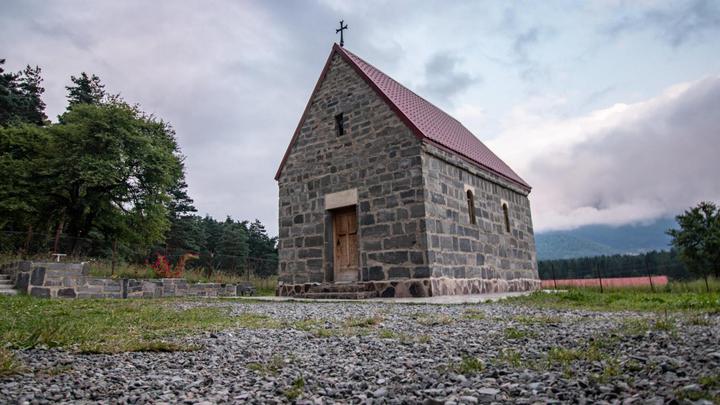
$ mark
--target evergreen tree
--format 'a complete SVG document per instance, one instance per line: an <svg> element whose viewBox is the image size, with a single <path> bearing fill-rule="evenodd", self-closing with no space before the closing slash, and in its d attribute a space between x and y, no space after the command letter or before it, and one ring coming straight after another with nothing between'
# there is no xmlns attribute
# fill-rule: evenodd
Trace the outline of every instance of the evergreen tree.
<svg viewBox="0 0 720 405"><path fill-rule="evenodd" d="M41 97L45 90L42 85L41 69L37 66L33 68L28 64L20 76L19 87L22 101L20 115L20 119L24 122L31 123L37 125L43 125L47 122L47 117L44 111L46 106Z"/></svg>
<svg viewBox="0 0 720 405"><path fill-rule="evenodd" d="M106 96L104 86L101 82L99 77L95 75L90 76L86 73L82 72L79 77L71 76L71 81L73 85L65 87L68 92L69 109L78 104L100 104Z"/></svg>
<svg viewBox="0 0 720 405"><path fill-rule="evenodd" d="M38 125L44 125L47 118L44 112L45 105L41 98L44 89L41 85L42 80L41 75L41 69L38 67L33 68L28 65L24 71L16 73L6 73L2 67L5 62L5 59L0 59L0 126L5 126L23 123L28 123Z"/></svg>
<svg viewBox="0 0 720 405"><path fill-rule="evenodd" d="M244 224L234 221L228 216L226 220L222 225L222 234L217 254L222 264L223 269L232 273L239 273L245 269L245 264L248 254L248 233Z"/></svg>

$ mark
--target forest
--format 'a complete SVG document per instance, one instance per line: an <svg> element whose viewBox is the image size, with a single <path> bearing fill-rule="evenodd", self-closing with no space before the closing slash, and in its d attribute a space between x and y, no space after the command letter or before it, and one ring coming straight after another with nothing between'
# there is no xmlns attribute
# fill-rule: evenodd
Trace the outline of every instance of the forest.
<svg viewBox="0 0 720 405"><path fill-rule="evenodd" d="M67 88L67 107L54 123L45 114L41 68L28 66L20 72L6 72L4 59L0 59L0 173L0 253L29 257L56 252L79 257L105 258L133 263L147 262L160 254L173 261L187 253L197 257L192 266L201 266L208 274L217 271L240 273L251 264L256 272L268 275L275 272L277 260L276 238L270 237L260 221L242 221L228 217L223 220L199 216L187 191L184 160L172 126L156 116L143 112L139 105L126 102L119 95L108 93L99 77L84 72L77 76L71 76Z"/></svg>
<svg viewBox="0 0 720 405"><path fill-rule="evenodd" d="M666 275L672 279L688 279L694 277L687 269L676 249L665 251L653 251L635 255L620 255L600 256L569 259L537 261L540 278L544 280L549 279L565 279L611 277L629 277L655 275Z"/></svg>

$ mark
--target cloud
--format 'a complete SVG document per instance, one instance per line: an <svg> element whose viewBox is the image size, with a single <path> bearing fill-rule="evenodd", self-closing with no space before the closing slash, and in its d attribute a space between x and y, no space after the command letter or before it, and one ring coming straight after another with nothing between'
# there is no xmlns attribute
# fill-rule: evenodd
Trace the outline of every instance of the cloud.
<svg viewBox="0 0 720 405"><path fill-rule="evenodd" d="M531 197L534 222L537 230L568 229L588 224L626 224L674 214L702 200L720 200L720 183L716 180L720 169L720 114L720 76L712 76L701 80L672 86L656 97L633 104L618 104L577 118L565 119L539 115L520 109L512 114L502 135L489 144L501 155L509 160L534 188Z"/></svg>
<svg viewBox="0 0 720 405"><path fill-rule="evenodd" d="M425 84L420 87L421 94L426 94L432 99L440 100L445 104L449 103L453 97L467 89L468 87L481 81L480 76L473 76L458 69L462 59L451 53L437 53L429 60L425 66Z"/></svg>
<svg viewBox="0 0 720 405"><path fill-rule="evenodd" d="M713 0L694 0L676 2L666 7L658 7L642 11L633 15L625 15L619 18L613 23L604 29L606 33L615 36L626 32L650 29L654 30L660 38L668 42L671 46L676 47L695 39L701 39L707 34L720 31L720 3Z"/></svg>

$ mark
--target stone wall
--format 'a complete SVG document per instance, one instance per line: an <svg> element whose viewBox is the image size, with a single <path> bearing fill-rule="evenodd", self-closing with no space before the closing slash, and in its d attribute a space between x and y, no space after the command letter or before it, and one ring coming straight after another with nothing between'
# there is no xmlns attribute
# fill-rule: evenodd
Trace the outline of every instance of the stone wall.
<svg viewBox="0 0 720 405"><path fill-rule="evenodd" d="M425 178L425 203L428 252L428 259L433 278L480 280L498 280L499 290L518 291L537 287L538 282L534 236L529 202L526 191L506 180L483 170L455 155L446 152L432 145L424 144L423 149L423 171ZM471 223L466 194L467 189L473 190L476 224ZM508 204L510 232L505 229L503 203ZM438 291L444 293L459 283L446 283ZM455 287L453 288L476 290L472 287ZM472 286L475 282L470 281L468 285Z"/></svg>
<svg viewBox="0 0 720 405"><path fill-rule="evenodd" d="M87 265L80 263L54 263L22 261L0 266L0 273L10 274L15 282L15 288L32 296L48 298L151 298L189 296L203 296L207 297L226 296L240 296L243 290L243 286L232 284L210 283L189 283L183 279L111 279L88 276Z"/></svg>
<svg viewBox="0 0 720 405"><path fill-rule="evenodd" d="M359 234L360 280L365 281L416 278L428 278L430 274L426 256L427 238L425 231L420 142L381 98L340 56L335 55L310 104L298 136L291 149L279 179L279 232L280 282L290 284L333 282L333 254L331 217L325 206L325 195L356 188ZM343 112L345 135L337 136L335 116Z"/></svg>

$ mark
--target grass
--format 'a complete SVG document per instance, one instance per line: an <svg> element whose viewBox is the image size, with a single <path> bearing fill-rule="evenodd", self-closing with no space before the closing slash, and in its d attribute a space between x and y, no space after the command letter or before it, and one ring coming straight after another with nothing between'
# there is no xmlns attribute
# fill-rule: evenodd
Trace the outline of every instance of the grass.
<svg viewBox="0 0 720 405"><path fill-rule="evenodd" d="M265 362L253 362L247 363L246 367L260 374L273 375L277 375L284 366L284 362L283 358L278 355L274 355L271 359Z"/></svg>
<svg viewBox="0 0 720 405"><path fill-rule="evenodd" d="M450 369L455 372L466 375L476 374L484 370L484 363L479 359L475 357L469 356L464 356L460 362L456 364L451 366Z"/></svg>
<svg viewBox="0 0 720 405"><path fill-rule="evenodd" d="M504 330L504 335L506 339L521 339L528 338L536 336L536 333L532 331L523 330L512 327L509 327Z"/></svg>
<svg viewBox="0 0 720 405"><path fill-rule="evenodd" d="M561 309L582 309L604 311L692 311L704 313L715 313L720 312L720 288L716 288L713 292L708 293L701 289L692 287L693 283L680 283L672 282L666 289L654 293L645 288L630 288L607 290L603 293L594 288L571 288L565 291L549 293L538 291L526 296L512 297L503 301L512 304L523 304L528 306Z"/></svg>
<svg viewBox="0 0 720 405"><path fill-rule="evenodd" d="M472 320L484 320L486 317L484 312L480 310L474 308L470 308L466 310L465 310L463 315L465 319Z"/></svg>
<svg viewBox="0 0 720 405"><path fill-rule="evenodd" d="M501 363L509 365L516 368L520 367L522 364L522 359L520 353L512 349L502 349L502 350L496 360Z"/></svg>
<svg viewBox="0 0 720 405"><path fill-rule="evenodd" d="M0 348L0 377L3 377L18 374L23 372L24 368L22 364L15 356L12 351L4 348Z"/></svg>
<svg viewBox="0 0 720 405"><path fill-rule="evenodd" d="M382 316L376 315L371 316L373 317L353 318L349 318L344 321L346 327L355 328L365 328L375 326L380 324L383 320Z"/></svg>
<svg viewBox="0 0 720 405"><path fill-rule="evenodd" d="M304 390L305 384L304 378L301 376L294 380L292 384L289 388L284 391L284 393L287 399L292 402L299 398L302 394Z"/></svg>
<svg viewBox="0 0 720 405"><path fill-rule="evenodd" d="M217 331L233 327L248 327L253 328L278 327L277 322L263 315L247 314L232 317L226 308L210 307L178 308L173 305L173 299L140 300L129 299L123 300L47 300L24 296L0 297L0 340L15 349L44 348L60 347L75 351L91 353L108 353L134 351L162 352L192 350L197 348L176 343L178 337L202 331Z"/></svg>
<svg viewBox="0 0 720 405"><path fill-rule="evenodd" d="M454 321L454 319L448 315L444 314L420 313L413 317L417 323L423 326L439 326L452 324Z"/></svg>

